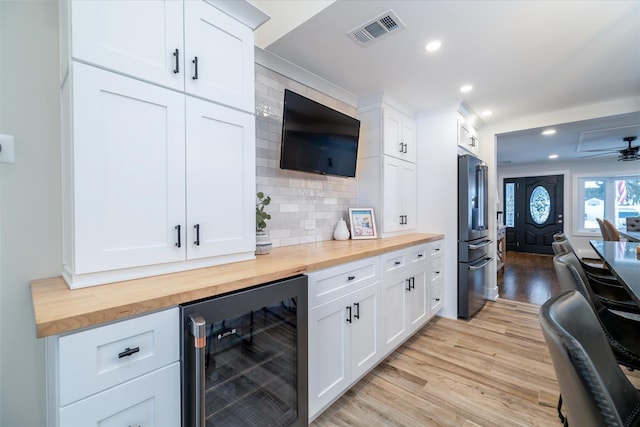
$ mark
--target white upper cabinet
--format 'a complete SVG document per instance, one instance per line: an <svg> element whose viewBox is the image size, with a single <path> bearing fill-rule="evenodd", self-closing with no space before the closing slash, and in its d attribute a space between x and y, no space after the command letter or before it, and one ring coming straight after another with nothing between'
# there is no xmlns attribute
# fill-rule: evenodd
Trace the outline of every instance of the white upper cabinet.
<svg viewBox="0 0 640 427"><path fill-rule="evenodd" d="M130 1L88 0L67 0L70 13L70 58L63 58L63 62L72 59L96 65L120 73L220 103L249 112L253 112L254 84L253 66L254 46L252 29L213 6L203 1L153 0Z"/></svg>
<svg viewBox="0 0 640 427"><path fill-rule="evenodd" d="M457 137L458 147L462 148L467 152L477 155L479 148L479 140L475 128L466 120L462 116L458 116L458 130Z"/></svg>
<svg viewBox="0 0 640 427"><path fill-rule="evenodd" d="M185 63L186 67L185 82L185 89L187 93L215 101L252 113L254 109L254 50L253 33L251 29L203 1L185 1Z"/></svg>
<svg viewBox="0 0 640 427"><path fill-rule="evenodd" d="M388 106L383 106L383 140L384 154L415 163L416 159L416 128L414 120L397 110Z"/></svg>
<svg viewBox="0 0 640 427"><path fill-rule="evenodd" d="M183 2L174 0L108 1L84 0L70 2L71 18L71 58L91 63L138 78L179 90L184 89L183 26Z"/></svg>

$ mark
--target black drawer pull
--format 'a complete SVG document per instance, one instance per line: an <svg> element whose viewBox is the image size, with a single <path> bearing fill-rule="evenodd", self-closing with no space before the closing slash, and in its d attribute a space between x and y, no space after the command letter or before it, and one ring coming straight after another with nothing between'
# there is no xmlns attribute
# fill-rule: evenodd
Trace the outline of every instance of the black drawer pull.
<svg viewBox="0 0 640 427"><path fill-rule="evenodd" d="M198 78L198 58L196 55L192 61L192 62L194 65L194 74L192 77L193 80L197 80Z"/></svg>
<svg viewBox="0 0 640 427"><path fill-rule="evenodd" d="M177 225L174 227L177 232L177 241L175 244L176 247L180 248L181 246L181 226L179 225Z"/></svg>
<svg viewBox="0 0 640 427"><path fill-rule="evenodd" d="M419 258L423 257L423 254L421 253L416 256Z"/></svg>
<svg viewBox="0 0 640 427"><path fill-rule="evenodd" d="M346 308L348 311L348 318L346 318L346 320L348 323L352 323L352 308L351 306L347 306Z"/></svg>
<svg viewBox="0 0 640 427"><path fill-rule="evenodd" d="M118 354L118 357L121 358L127 357L139 352L140 350L140 348L139 347L131 348L127 347L124 351Z"/></svg>
<svg viewBox="0 0 640 427"><path fill-rule="evenodd" d="M176 58L175 63L175 67L173 71L175 74L179 73L179 49L175 49L173 56Z"/></svg>
<svg viewBox="0 0 640 427"><path fill-rule="evenodd" d="M405 279L405 280L407 284L407 288L406 289L407 291L411 291L411 278L409 278Z"/></svg>
<svg viewBox="0 0 640 427"><path fill-rule="evenodd" d="M440 301L440 298L435 298L435 301L438 302Z"/></svg>
<svg viewBox="0 0 640 427"><path fill-rule="evenodd" d="M394 265L395 264L396 265L400 265L401 263L401 261L395 261Z"/></svg>
<svg viewBox="0 0 640 427"><path fill-rule="evenodd" d="M196 231L196 239L194 242L195 245L198 246L200 245L200 226L201 225L197 224L193 226Z"/></svg>
<svg viewBox="0 0 640 427"><path fill-rule="evenodd" d="M348 276L348 280L351 281L355 279L357 277L355 276Z"/></svg>
<svg viewBox="0 0 640 427"><path fill-rule="evenodd" d="M360 311L359 309L360 303L357 302L352 305L354 305L356 309L356 313L354 314L354 318L359 319L360 319Z"/></svg>
<svg viewBox="0 0 640 427"><path fill-rule="evenodd" d="M440 271L435 271L435 274L438 275L440 274Z"/></svg>

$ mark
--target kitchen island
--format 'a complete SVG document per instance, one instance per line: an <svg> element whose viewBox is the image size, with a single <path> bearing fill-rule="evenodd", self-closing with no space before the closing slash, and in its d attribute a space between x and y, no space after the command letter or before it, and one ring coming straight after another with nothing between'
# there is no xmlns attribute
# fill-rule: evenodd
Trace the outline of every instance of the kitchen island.
<svg viewBox="0 0 640 427"><path fill-rule="evenodd" d="M416 233L381 239L367 240L327 241L275 248L267 255L262 255L253 260L96 286L71 290L62 277L34 280L31 285L37 337L46 337L158 310L187 302L240 290L264 283L382 254L388 252L442 239L442 234Z"/></svg>

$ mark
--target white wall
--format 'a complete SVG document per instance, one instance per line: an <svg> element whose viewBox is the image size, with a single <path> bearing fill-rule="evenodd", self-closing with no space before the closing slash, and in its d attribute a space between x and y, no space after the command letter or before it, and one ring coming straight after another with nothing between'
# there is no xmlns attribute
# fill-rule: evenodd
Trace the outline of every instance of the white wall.
<svg viewBox="0 0 640 427"><path fill-rule="evenodd" d="M44 426L45 420L44 342L35 338L35 326L29 284L32 279L59 275L61 266L61 213L58 75L58 39L57 2L45 0L27 1L0 1L0 112L0 133L15 135L16 145L16 160L14 165L0 164L0 251L2 255L0 275L0 368L1 376L0 425L7 427L30 426Z"/></svg>

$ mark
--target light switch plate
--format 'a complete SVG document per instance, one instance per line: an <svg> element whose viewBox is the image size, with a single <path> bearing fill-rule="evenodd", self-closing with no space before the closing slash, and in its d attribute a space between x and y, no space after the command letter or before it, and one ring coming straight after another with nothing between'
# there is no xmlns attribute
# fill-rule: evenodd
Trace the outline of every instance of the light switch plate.
<svg viewBox="0 0 640 427"><path fill-rule="evenodd" d="M13 135L0 134L0 163L4 163L13 164L15 161L15 139Z"/></svg>

